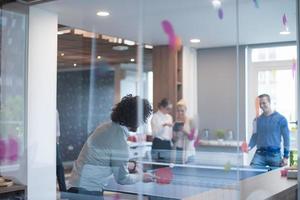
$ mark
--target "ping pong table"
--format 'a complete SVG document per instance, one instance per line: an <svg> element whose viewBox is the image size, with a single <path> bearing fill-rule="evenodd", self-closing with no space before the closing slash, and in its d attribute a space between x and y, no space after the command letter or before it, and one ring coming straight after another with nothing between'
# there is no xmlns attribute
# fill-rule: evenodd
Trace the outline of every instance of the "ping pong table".
<svg viewBox="0 0 300 200"><path fill-rule="evenodd" d="M114 178L111 178L105 186L104 189L106 191L110 191L131 194L141 194L154 198L159 197L159 199L183 199L214 189L219 188L233 190L238 190L237 188L239 181L261 174L265 172L269 171L269 168L248 168L250 167L234 168L234 167L229 170L224 170L224 167L215 167L197 166L195 167L177 167L171 168L173 176L172 180L170 184L159 184L155 182L145 183L140 182L132 185L120 185L115 182Z"/></svg>

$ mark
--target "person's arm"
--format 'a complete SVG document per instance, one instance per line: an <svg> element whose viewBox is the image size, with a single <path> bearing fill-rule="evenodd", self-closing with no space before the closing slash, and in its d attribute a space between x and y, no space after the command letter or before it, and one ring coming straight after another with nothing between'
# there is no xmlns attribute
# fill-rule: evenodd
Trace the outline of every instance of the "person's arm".
<svg viewBox="0 0 300 200"><path fill-rule="evenodd" d="M128 146L125 140L123 141L116 139L116 141L120 141L118 145L113 145L113 149L111 151L111 165L114 177L117 183L122 184L133 184L137 182L142 180L142 173L140 173L130 174L128 168L129 155L129 151Z"/></svg>
<svg viewBox="0 0 300 200"><path fill-rule="evenodd" d="M189 120L190 127L190 131L186 133L189 140L193 140L197 138L198 134L198 131L195 124L193 120Z"/></svg>
<svg viewBox="0 0 300 200"><path fill-rule="evenodd" d="M284 155L283 156L284 158L288 159L289 155L290 145L290 138L287 120L285 118L281 121L280 128L281 134L283 138Z"/></svg>
<svg viewBox="0 0 300 200"><path fill-rule="evenodd" d="M249 145L248 150L250 150L256 146L257 136L257 121L256 117L253 121L253 134L252 134L248 147Z"/></svg>

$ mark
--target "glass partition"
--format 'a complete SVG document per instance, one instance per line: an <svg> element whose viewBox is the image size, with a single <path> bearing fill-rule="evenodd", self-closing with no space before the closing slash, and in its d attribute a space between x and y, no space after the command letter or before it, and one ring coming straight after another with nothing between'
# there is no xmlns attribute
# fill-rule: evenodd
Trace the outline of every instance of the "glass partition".
<svg viewBox="0 0 300 200"><path fill-rule="evenodd" d="M296 0L245 1L241 0L150 0L89 0L60 0L50 1L27 2L28 7L57 17L57 49L53 53L57 53L57 114L56 145L57 199L240 199L295 198L297 181L294 180L298 154L297 141L298 75L296 27ZM25 104L26 90L26 45L28 21L25 14L12 13L2 9L1 22L1 128L0 149L1 175L9 176L3 170L19 167L26 147L26 108ZM13 155L5 153L9 148L14 148Z"/></svg>
<svg viewBox="0 0 300 200"><path fill-rule="evenodd" d="M17 198L24 199L27 181L26 167L26 120L25 116L26 110L25 104L26 100L26 79L27 75L26 70L26 65L27 31L26 27L28 22L27 15L27 9L23 6L19 4L7 4L2 1L0 9L0 17L1 21L0 26L1 47L0 82L0 187L1 198ZM7 189L11 191L11 193L6 193Z"/></svg>

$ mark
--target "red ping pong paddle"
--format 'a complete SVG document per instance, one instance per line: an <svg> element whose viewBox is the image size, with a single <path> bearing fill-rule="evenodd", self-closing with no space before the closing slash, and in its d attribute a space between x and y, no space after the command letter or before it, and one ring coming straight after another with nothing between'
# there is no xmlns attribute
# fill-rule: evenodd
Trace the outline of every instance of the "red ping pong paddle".
<svg viewBox="0 0 300 200"><path fill-rule="evenodd" d="M167 167L165 168L160 168L155 171L156 181L159 184L168 184L172 181L173 177L173 174L171 168Z"/></svg>
<svg viewBox="0 0 300 200"><path fill-rule="evenodd" d="M242 152L243 152L247 153L248 151L248 146L246 142L244 141L241 146L241 148Z"/></svg>
<svg viewBox="0 0 300 200"><path fill-rule="evenodd" d="M281 176L286 177L288 172L288 170L287 169L283 169L280 171L281 175Z"/></svg>

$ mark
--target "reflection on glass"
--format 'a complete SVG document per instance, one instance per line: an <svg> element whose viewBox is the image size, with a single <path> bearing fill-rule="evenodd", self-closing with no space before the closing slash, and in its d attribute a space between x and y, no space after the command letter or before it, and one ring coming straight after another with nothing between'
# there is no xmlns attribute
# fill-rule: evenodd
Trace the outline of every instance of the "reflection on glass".
<svg viewBox="0 0 300 200"><path fill-rule="evenodd" d="M269 198L285 191L284 185L287 180L280 177L277 169L268 173L269 167L263 166L256 168L249 166L255 150L249 151L249 142L254 130L252 122L260 108L255 103L256 96L264 92L270 94L276 108L291 122L296 122L296 80L294 63L297 59L294 43L296 30L295 15L295 1L274 0L266 1L240 1L236 0L218 1L142 0L127 0L121 3L114 0L85 1L79 0L44 1L36 7L58 15L58 78L57 99L61 122L61 151L67 175L67 183L75 193L88 193L99 196L104 191L113 191L106 194L113 198L123 198L119 193L130 193L135 195L166 198L225 199ZM110 115L112 107L128 94L138 95L146 99L153 105L154 113L147 127L140 127L135 134L133 130L137 128L136 124L123 131L124 124L111 122ZM133 175L140 168L149 175L150 183L136 182L140 178ZM111 137L116 130L126 132L125 137ZM109 15L104 17L96 14L103 10L102 6L108 9ZM275 190L267 181L273 179L280 182ZM123 117L132 111L129 105ZM289 35L279 35L283 31L290 31ZM132 117L142 116L141 113L132 113ZM161 104L165 98L168 101L166 107ZM289 129L297 129L296 125L292 124ZM109 146L109 150L98 146Z"/></svg>
<svg viewBox="0 0 300 200"><path fill-rule="evenodd" d="M26 29L25 29L27 18L23 7L16 4L6 5L1 3L0 16L0 45L1 54L0 75L0 189L1 197L10 199L11 198L25 199L26 172L26 156L25 151L26 147L25 120L25 99L26 55ZM10 193L6 192L8 191L13 191Z"/></svg>

